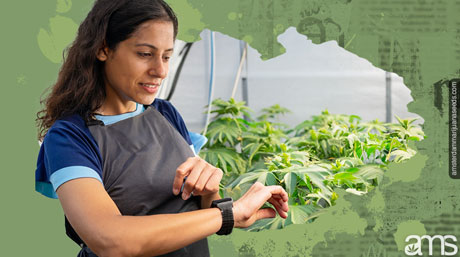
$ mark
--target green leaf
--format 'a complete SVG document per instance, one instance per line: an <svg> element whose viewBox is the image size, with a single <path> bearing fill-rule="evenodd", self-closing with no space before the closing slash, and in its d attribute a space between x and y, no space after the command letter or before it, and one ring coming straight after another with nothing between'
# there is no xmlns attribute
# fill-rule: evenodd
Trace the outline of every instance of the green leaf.
<svg viewBox="0 0 460 257"><path fill-rule="evenodd" d="M405 160L409 159L415 155L416 153L414 150L410 149L406 150L408 151L400 150L391 151L389 160L397 163Z"/></svg>
<svg viewBox="0 0 460 257"><path fill-rule="evenodd" d="M305 178L305 181L310 192L313 192L313 188L309 178L306 178L305 174L304 176L301 176Z"/></svg>
<svg viewBox="0 0 460 257"><path fill-rule="evenodd" d="M278 116L281 115L283 115L287 113L290 113L291 111L285 108L280 106L279 107L278 103L267 108L263 108L262 111L262 115L258 117L258 120L266 120L270 118L273 119Z"/></svg>
<svg viewBox="0 0 460 257"><path fill-rule="evenodd" d="M362 180L367 182L370 183L375 179L378 185L379 184L380 184L384 174L384 170L382 169L380 165L365 165L367 166L358 167L361 169L353 175L362 179Z"/></svg>
<svg viewBox="0 0 460 257"><path fill-rule="evenodd" d="M292 222L292 224L305 224L310 219L312 214L317 210L314 206L310 205L290 205L289 207L288 218L286 218Z"/></svg>
<svg viewBox="0 0 460 257"><path fill-rule="evenodd" d="M415 141L420 141L421 140L420 137L416 136L412 136L408 137L408 140Z"/></svg>
<svg viewBox="0 0 460 257"><path fill-rule="evenodd" d="M345 191L349 193L350 193L360 196L366 194L367 192L357 190L354 188L347 188Z"/></svg>
<svg viewBox="0 0 460 257"><path fill-rule="evenodd" d="M297 174L296 174L292 172L288 172L284 177L284 181L286 186L286 190L289 195L292 196L296 189L297 179Z"/></svg>
<svg viewBox="0 0 460 257"><path fill-rule="evenodd" d="M360 142L360 141L357 135L353 134L351 134L347 136L347 139L349 143L350 148L353 148L354 146L354 142Z"/></svg>
<svg viewBox="0 0 460 257"><path fill-rule="evenodd" d="M221 99L215 99L212 103L213 108L212 113L217 113L217 117L230 116L234 118L239 117L243 115L250 116L249 111L251 111L250 107L244 106L247 104L244 102L237 102L232 98L231 98L227 101L225 101Z"/></svg>
<svg viewBox="0 0 460 257"><path fill-rule="evenodd" d="M234 149L223 147L214 147L212 148L208 148L200 151L200 156L208 162L213 165L217 167L222 169L225 173L230 172L237 173L241 173L245 172L246 168L246 162Z"/></svg>
<svg viewBox="0 0 460 257"><path fill-rule="evenodd" d="M267 172L263 171L265 172L259 172L262 173L257 179L257 182L259 182L263 184L268 186L273 185L278 185L278 181L276 177L272 172L266 171Z"/></svg>
<svg viewBox="0 0 460 257"><path fill-rule="evenodd" d="M329 148L326 140L321 140L320 143L320 145L322 149L324 155L327 156L329 155Z"/></svg>
<svg viewBox="0 0 460 257"><path fill-rule="evenodd" d="M356 187L355 186L355 184L359 182L361 182L359 178L355 177L354 174L353 174L349 172L339 172L333 176L333 183L339 186L345 185L350 188Z"/></svg>
<svg viewBox="0 0 460 257"><path fill-rule="evenodd" d="M272 185L278 185L278 180L276 176L271 172L268 172L267 175L265 182L265 185L269 186Z"/></svg>
<svg viewBox="0 0 460 257"><path fill-rule="evenodd" d="M223 169L225 173L222 182L225 186L222 190L224 195L239 197L257 181L266 185L283 185L290 196L288 219L277 218L257 221L249 230L256 230L274 228L281 228L292 223L299 224L312 221L324 208L334 204L338 196L333 190L337 187L344 187L348 193L362 195L381 183L388 161L399 162L412 157L415 153L410 143L424 139L425 135L412 119L403 120L398 117L398 124L377 122L360 123L359 116L330 114L327 110L309 120L303 122L293 129L286 129L283 125L267 121L275 116L269 116L277 113L276 109L281 107L268 108L261 121L253 121L242 117L248 109L243 103L231 99L228 101L216 100L213 111L216 115L208 128L208 143L200 154L210 163Z"/></svg>
<svg viewBox="0 0 460 257"><path fill-rule="evenodd" d="M311 205L289 205L288 215L287 219L282 219L278 214L275 218L258 220L255 223L245 230L250 231L260 231L266 229L280 229L290 224L304 224L311 220L311 219L316 218L319 213L315 207ZM313 215L316 214L316 216Z"/></svg>
<svg viewBox="0 0 460 257"><path fill-rule="evenodd" d="M275 218L263 219L258 220L249 227L243 230L254 232L260 231L266 229L280 229L284 227L285 227L285 220L280 217L281 216L276 216Z"/></svg>
<svg viewBox="0 0 460 257"><path fill-rule="evenodd" d="M352 167L354 167L359 166L364 164L360 158L350 157L342 157L335 160L339 161L343 166Z"/></svg>
<svg viewBox="0 0 460 257"><path fill-rule="evenodd" d="M245 153L245 154L249 155L248 161L250 166L252 161L252 160L257 153L259 153L260 148L264 145L262 143L254 142L255 143L250 143L246 145L243 149L243 150Z"/></svg>
<svg viewBox="0 0 460 257"><path fill-rule="evenodd" d="M350 115L349 118L349 123L354 123L356 120L356 123L360 123L359 122L361 119L362 118L356 115Z"/></svg>
<svg viewBox="0 0 460 257"><path fill-rule="evenodd" d="M240 198L247 190L246 187L244 191L239 187L237 185L237 187L230 188L232 187L226 187L223 189L224 197L229 197L233 198L234 201Z"/></svg>
<svg viewBox="0 0 460 257"><path fill-rule="evenodd" d="M224 146L225 142L229 142L231 146L235 145L242 133L241 129L238 125L233 119L229 118L221 118L214 121L209 124L206 136L208 139L208 144L212 146L217 143L223 144Z"/></svg>
<svg viewBox="0 0 460 257"><path fill-rule="evenodd" d="M330 197L332 194L332 189L328 186L324 184L326 177L332 174L330 171L324 168L317 165L311 165L307 167L294 167L289 169L290 172L295 173L298 177L302 178L302 176L308 176L308 177L313 185L317 188L318 188L323 192L325 196Z"/></svg>
<svg viewBox="0 0 460 257"><path fill-rule="evenodd" d="M248 172L250 173L246 173L238 177L238 178L228 185L228 187L234 187L247 183L253 183L257 180L262 176L266 176L265 172Z"/></svg>
<svg viewBox="0 0 460 257"><path fill-rule="evenodd" d="M322 199L326 201L329 205L330 206L332 206L331 200L331 196L328 196L323 193L319 191L318 192L306 195L308 196L306 197L315 198L316 198L318 203L321 199Z"/></svg>
<svg viewBox="0 0 460 257"><path fill-rule="evenodd" d="M372 156L370 155L374 154L377 149L377 146L371 146L366 149L367 156Z"/></svg>
<svg viewBox="0 0 460 257"><path fill-rule="evenodd" d="M315 130L312 129L308 132L310 132L311 139L314 140L318 140L318 135Z"/></svg>

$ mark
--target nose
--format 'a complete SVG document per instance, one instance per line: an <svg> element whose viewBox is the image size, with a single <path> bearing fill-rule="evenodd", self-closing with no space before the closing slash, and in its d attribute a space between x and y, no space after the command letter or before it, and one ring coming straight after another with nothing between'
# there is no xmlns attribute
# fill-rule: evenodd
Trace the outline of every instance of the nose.
<svg viewBox="0 0 460 257"><path fill-rule="evenodd" d="M148 71L149 75L155 77L163 79L167 76L168 71L169 67L167 62L164 62L162 58L154 58L156 59L152 61Z"/></svg>

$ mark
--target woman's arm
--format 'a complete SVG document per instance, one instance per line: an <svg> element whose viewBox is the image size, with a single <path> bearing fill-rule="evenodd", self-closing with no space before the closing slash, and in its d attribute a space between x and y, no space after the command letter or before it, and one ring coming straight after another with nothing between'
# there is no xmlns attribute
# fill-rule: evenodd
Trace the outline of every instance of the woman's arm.
<svg viewBox="0 0 460 257"><path fill-rule="evenodd" d="M218 231L222 222L220 211L216 208L177 214L146 216L122 216L115 204L111 199L100 182L91 178L82 178L66 182L58 188L57 193L65 213L72 226L85 243L100 257L133 256L151 256L166 253L181 248Z"/></svg>
<svg viewBox="0 0 460 257"><path fill-rule="evenodd" d="M64 211L71 225L86 244L100 257L135 256L152 256L162 254L176 250L215 233L219 230L222 224L222 217L219 209L211 208L183 213L146 216L122 216L115 204L109 196L100 182L92 178L81 178L65 182L56 190ZM286 218L287 206L287 193L280 187L266 187L257 182L242 198L234 203L234 209L235 226L244 227L248 226L258 219L274 217L275 213L273 209L258 210L267 201L274 205L281 217Z"/></svg>

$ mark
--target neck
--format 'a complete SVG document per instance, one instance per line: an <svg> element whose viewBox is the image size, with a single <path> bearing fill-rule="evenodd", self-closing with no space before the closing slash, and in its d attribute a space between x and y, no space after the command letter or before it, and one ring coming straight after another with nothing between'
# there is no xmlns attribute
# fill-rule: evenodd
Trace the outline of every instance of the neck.
<svg viewBox="0 0 460 257"><path fill-rule="evenodd" d="M105 86L106 96L102 105L96 112L102 115L117 115L134 111L136 110L136 102L130 100L123 97L114 90L109 86L106 84Z"/></svg>
<svg viewBox="0 0 460 257"><path fill-rule="evenodd" d="M136 102L132 101L131 101L124 103L110 103L107 99L103 104L96 112L97 113L103 115L118 115L120 114L132 112L136 110L137 104Z"/></svg>

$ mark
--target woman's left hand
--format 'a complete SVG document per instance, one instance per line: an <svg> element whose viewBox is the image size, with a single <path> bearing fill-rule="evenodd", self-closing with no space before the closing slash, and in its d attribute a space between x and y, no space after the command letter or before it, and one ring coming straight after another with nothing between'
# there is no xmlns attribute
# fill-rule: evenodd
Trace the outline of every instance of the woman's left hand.
<svg viewBox="0 0 460 257"><path fill-rule="evenodd" d="M204 160L197 156L186 159L188 160L183 163L177 168L176 173L174 180L173 187L173 191L174 195L178 195L180 192L184 182L184 178L186 177L185 183L181 197L185 200L189 198L191 194L204 196L216 194L219 190L219 185L222 178L223 174L222 170L211 165Z"/></svg>

